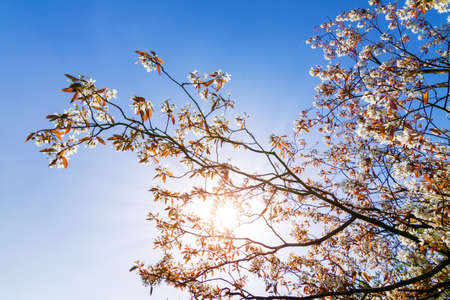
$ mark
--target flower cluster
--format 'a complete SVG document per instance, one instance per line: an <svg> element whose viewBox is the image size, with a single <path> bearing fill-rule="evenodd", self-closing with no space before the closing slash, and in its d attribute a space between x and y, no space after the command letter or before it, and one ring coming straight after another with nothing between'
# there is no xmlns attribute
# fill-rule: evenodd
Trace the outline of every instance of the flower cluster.
<svg viewBox="0 0 450 300"><path fill-rule="evenodd" d="M138 55L139 59L137 63L141 63L144 68L149 72L156 70L160 75L161 73L161 65L165 63L164 62L161 58L160 59L154 51L150 51L150 53L137 50L136 52Z"/></svg>

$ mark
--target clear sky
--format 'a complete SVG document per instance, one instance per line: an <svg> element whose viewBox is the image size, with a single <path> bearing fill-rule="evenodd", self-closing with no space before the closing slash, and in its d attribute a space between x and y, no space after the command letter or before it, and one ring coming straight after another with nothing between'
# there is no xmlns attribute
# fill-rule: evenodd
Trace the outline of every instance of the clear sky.
<svg viewBox="0 0 450 300"><path fill-rule="evenodd" d="M168 289L156 290L151 297L133 272L127 272L134 260L155 261L159 258L152 250L153 227L144 220L152 207L151 194L145 191L153 185L151 168L138 165L134 154L116 153L103 147L93 151L81 149L72 159L68 170L47 168L47 161L33 144L23 144L28 132L47 126L45 115L60 111L69 105L67 95L59 90L67 85L64 73L85 74L97 79L98 85L118 89L119 103L129 107L131 94L143 95L156 102L171 97L181 103L170 85L136 65L134 50L154 50L165 60L167 69L179 79L185 79L188 72L198 69L202 73L221 69L232 74L232 82L228 87L237 103L237 111L247 111L251 116L249 123L262 137L273 133L290 133L292 122L300 110L311 106L316 80L307 75L311 65L324 63L320 51L311 50L304 41L314 33L314 26L347 9L367 5L365 1L163 1L88 1L2 0L0 12L0 62L1 112L0 141L0 299L10 300L89 299L182 299Z"/></svg>

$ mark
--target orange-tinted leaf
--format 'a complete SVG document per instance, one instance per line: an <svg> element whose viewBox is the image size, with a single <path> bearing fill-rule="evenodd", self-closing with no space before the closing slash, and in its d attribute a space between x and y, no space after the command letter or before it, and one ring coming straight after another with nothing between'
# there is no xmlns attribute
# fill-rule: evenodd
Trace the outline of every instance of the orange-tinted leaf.
<svg viewBox="0 0 450 300"><path fill-rule="evenodd" d="M140 160L139 159L139 163L143 163L147 161L148 160L148 156L145 157Z"/></svg>
<svg viewBox="0 0 450 300"><path fill-rule="evenodd" d="M174 123L175 125L175 119L173 115L171 113L170 117L173 125Z"/></svg>
<svg viewBox="0 0 450 300"><path fill-rule="evenodd" d="M71 123L68 123L68 127L65 129L64 134L68 134L71 128Z"/></svg>
<svg viewBox="0 0 450 300"><path fill-rule="evenodd" d="M129 270L129 272L131 272L138 268L138 266L134 265L136 266L131 267Z"/></svg>
<svg viewBox="0 0 450 300"><path fill-rule="evenodd" d="M71 93L69 92L73 92L76 90L72 88L63 88L65 89L61 89L61 91Z"/></svg>
<svg viewBox="0 0 450 300"><path fill-rule="evenodd" d="M99 110L104 112L104 109L102 107L95 105L91 105L90 107L94 109Z"/></svg>
<svg viewBox="0 0 450 300"><path fill-rule="evenodd" d="M159 64L156 64L157 71L160 76L161 74L161 69Z"/></svg>
<svg viewBox="0 0 450 300"><path fill-rule="evenodd" d="M34 133L30 133L26 138L25 142L26 142L31 139L34 135Z"/></svg>
<svg viewBox="0 0 450 300"><path fill-rule="evenodd" d="M148 119L151 119L152 115L152 108L150 107L148 108L147 108L146 112Z"/></svg>
<svg viewBox="0 0 450 300"><path fill-rule="evenodd" d="M91 137L84 137L79 140L80 143L84 142L91 139L89 138Z"/></svg>
<svg viewBox="0 0 450 300"><path fill-rule="evenodd" d="M78 98L79 94L77 91L73 96L70 102L72 103L74 101Z"/></svg>
<svg viewBox="0 0 450 300"><path fill-rule="evenodd" d="M77 83L73 83L68 87L74 89L74 91L78 90L82 87L81 84L76 82Z"/></svg>
<svg viewBox="0 0 450 300"><path fill-rule="evenodd" d="M367 273L363 272L362 274L364 278L368 281L372 280L371 279L371 278Z"/></svg>
<svg viewBox="0 0 450 300"><path fill-rule="evenodd" d="M428 177L428 176L424 174L425 175L423 175L427 182L428 181L429 183L433 183L433 180Z"/></svg>
<svg viewBox="0 0 450 300"><path fill-rule="evenodd" d="M431 131L429 132L431 132L437 135L441 135L442 133L439 129L433 128L429 130Z"/></svg>
<svg viewBox="0 0 450 300"><path fill-rule="evenodd" d="M134 101L139 102L145 101L145 98L140 96L135 96L131 99Z"/></svg>
<svg viewBox="0 0 450 300"><path fill-rule="evenodd" d="M218 103L218 101L214 101L213 105L211 107L211 111L213 111L217 105Z"/></svg>
<svg viewBox="0 0 450 300"><path fill-rule="evenodd" d="M101 144L106 145L105 141L100 137L97 137L97 139Z"/></svg>
<svg viewBox="0 0 450 300"><path fill-rule="evenodd" d="M143 113L145 112L142 111L137 112L140 114L142 121L143 122L147 120L147 115Z"/></svg>
<svg viewBox="0 0 450 300"><path fill-rule="evenodd" d="M57 137L61 142L62 138L61 136L63 135L63 133L58 131L59 130L52 130L52 131Z"/></svg>
<svg viewBox="0 0 450 300"><path fill-rule="evenodd" d="M77 78L73 76L68 74L64 74L65 76L74 81L78 81L78 79Z"/></svg>
<svg viewBox="0 0 450 300"><path fill-rule="evenodd" d="M67 159L63 156L61 157L63 164L64 168L67 168L68 164Z"/></svg>
<svg viewBox="0 0 450 300"><path fill-rule="evenodd" d="M98 95L96 95L96 98L98 102L102 107L103 105L104 107L105 103L102 98Z"/></svg>
<svg viewBox="0 0 450 300"><path fill-rule="evenodd" d="M217 92L222 86L222 82L223 84L222 80L218 80L216 90Z"/></svg>
<svg viewBox="0 0 450 300"><path fill-rule="evenodd" d="M426 91L423 96L424 103L427 104L428 103L429 95L429 91Z"/></svg>
<svg viewBox="0 0 450 300"><path fill-rule="evenodd" d="M111 137L107 138L107 140L112 140L121 139L121 136L116 134Z"/></svg>

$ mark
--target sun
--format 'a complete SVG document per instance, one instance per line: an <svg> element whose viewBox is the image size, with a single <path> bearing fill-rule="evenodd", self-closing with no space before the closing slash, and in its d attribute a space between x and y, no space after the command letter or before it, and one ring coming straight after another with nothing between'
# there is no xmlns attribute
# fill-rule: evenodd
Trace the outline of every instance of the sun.
<svg viewBox="0 0 450 300"><path fill-rule="evenodd" d="M191 212L198 216L204 221L211 224L216 230L221 231L233 231L239 227L240 223L240 217L239 210L236 204L234 204L228 199L222 199L218 200L207 199L205 200L200 200L194 204L191 208Z"/></svg>
<svg viewBox="0 0 450 300"><path fill-rule="evenodd" d="M217 207L215 210L211 212L211 216L215 225L217 229L223 229L221 230L231 231L235 229L239 226L239 212L237 208L231 204L227 203Z"/></svg>

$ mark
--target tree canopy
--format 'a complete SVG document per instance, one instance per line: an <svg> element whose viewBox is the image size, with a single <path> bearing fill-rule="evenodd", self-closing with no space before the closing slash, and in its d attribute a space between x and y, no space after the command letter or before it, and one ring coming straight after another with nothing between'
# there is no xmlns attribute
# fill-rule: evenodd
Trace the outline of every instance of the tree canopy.
<svg viewBox="0 0 450 300"><path fill-rule="evenodd" d="M46 116L53 126L32 133L26 138L35 142L49 158L50 166L68 168L68 159L82 144L89 147L111 144L116 151L136 152L139 163L148 164L155 172L155 185L150 190L162 209L150 212L148 218L160 232L153 245L163 254L159 263L150 265L137 261L130 271L135 271L150 290L162 283L187 291L194 299L312 299L328 297L334 299L420 299L449 297L449 161L448 101L450 86L449 21L441 13L448 13L448 0L409 0L401 4L370 0L371 9L354 9L321 24L318 34L307 41L314 48L321 48L328 63L311 67L310 74L321 80L311 109L299 112L292 135L270 135L269 142L259 140L249 128L246 114L236 114L231 95L224 95L223 90L231 75L220 70L202 75L197 71L190 72L186 82L172 76L163 59L152 51L136 51L139 63L148 71L164 77L187 96L185 104L165 99L159 108L143 96L131 97L132 111L116 102L116 90L97 86L94 79L66 74L71 84L62 90L70 95L71 106L64 112ZM241 155L259 163L242 163Z"/></svg>

